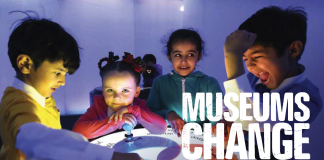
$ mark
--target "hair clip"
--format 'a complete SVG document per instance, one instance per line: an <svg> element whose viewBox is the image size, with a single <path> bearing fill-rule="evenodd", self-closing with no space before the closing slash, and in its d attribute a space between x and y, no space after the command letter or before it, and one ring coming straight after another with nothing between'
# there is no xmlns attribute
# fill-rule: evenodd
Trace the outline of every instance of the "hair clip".
<svg viewBox="0 0 324 160"><path fill-rule="evenodd" d="M108 58L106 57L101 59L98 64L99 69L102 70L103 66L102 68L102 64L105 60L107 63L105 66L118 60L119 58L119 56L118 55L114 56L114 52L110 51L109 54Z"/></svg>
<svg viewBox="0 0 324 160"><path fill-rule="evenodd" d="M125 55L123 57L123 61L127 63L132 64L133 69L137 72L140 73L142 73L142 69L141 65L143 64L142 61L141 57L138 57L134 59L133 55L127 52L124 52Z"/></svg>

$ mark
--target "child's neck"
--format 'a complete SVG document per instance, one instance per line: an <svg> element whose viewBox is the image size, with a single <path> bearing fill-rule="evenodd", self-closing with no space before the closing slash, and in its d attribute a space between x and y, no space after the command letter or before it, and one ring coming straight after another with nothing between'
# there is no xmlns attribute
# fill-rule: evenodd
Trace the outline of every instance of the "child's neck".
<svg viewBox="0 0 324 160"><path fill-rule="evenodd" d="M301 67L300 69L300 64L298 63L293 64L290 68L290 70L286 78L288 78L296 76L301 74L302 72Z"/></svg>

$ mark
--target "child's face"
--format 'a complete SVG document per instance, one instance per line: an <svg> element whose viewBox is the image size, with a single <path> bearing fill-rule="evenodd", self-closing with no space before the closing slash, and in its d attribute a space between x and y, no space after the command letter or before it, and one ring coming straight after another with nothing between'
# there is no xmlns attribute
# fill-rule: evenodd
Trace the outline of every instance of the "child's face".
<svg viewBox="0 0 324 160"><path fill-rule="evenodd" d="M28 84L34 87L38 92L40 94L45 97L50 97L54 91L60 87L65 85L65 76L68 71L67 69L63 67L63 61L59 61L55 62L52 63L46 60L38 67L36 71L33 69L31 69L29 74L27 76L27 80L26 78L27 84Z"/></svg>
<svg viewBox="0 0 324 160"><path fill-rule="evenodd" d="M182 76L186 76L192 72L195 68L196 64L199 60L201 56L197 50L195 45L189 42L178 42L180 43L173 44L172 47L172 51L168 57L172 64L175 71Z"/></svg>
<svg viewBox="0 0 324 160"><path fill-rule="evenodd" d="M136 85L136 83L135 79L130 73L126 72L122 72L112 71L104 76L103 79L102 90L103 88L103 95L105 99L106 104L114 111L116 111L120 109L121 108L126 107L132 104L134 97L138 97L140 92L140 87Z"/></svg>
<svg viewBox="0 0 324 160"><path fill-rule="evenodd" d="M273 47L265 47L258 45L252 47L245 52L243 56L243 60L244 60L248 70L250 72L259 78L263 84L267 86L267 88L272 89L274 89L278 87L283 81L285 79L290 75L291 70L290 63L291 59L289 58L288 53L284 53L284 55L279 58L276 51Z"/></svg>

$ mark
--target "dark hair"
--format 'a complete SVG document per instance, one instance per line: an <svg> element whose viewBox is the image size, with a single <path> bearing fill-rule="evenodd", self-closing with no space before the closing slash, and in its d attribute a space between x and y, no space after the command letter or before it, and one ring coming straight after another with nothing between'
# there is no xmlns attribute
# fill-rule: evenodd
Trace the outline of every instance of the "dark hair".
<svg viewBox="0 0 324 160"><path fill-rule="evenodd" d="M72 74L79 68L80 62L79 48L77 43L75 39L68 33L58 24L48 19L39 19L37 13L32 11L28 11L24 12L20 11L13 11L26 14L28 17L19 21L21 22L15 28L10 36L8 44L8 54L13 68L17 71L19 71L16 63L18 55L25 54L29 56L33 62L35 66L35 70L46 60L51 62L55 62L63 60L63 66L68 69L68 73ZM28 13L34 13L37 17L31 17Z"/></svg>
<svg viewBox="0 0 324 160"><path fill-rule="evenodd" d="M283 9L279 7L274 6L270 6L262 9L258 11L245 21L239 26L239 30L245 30L257 34L257 38L254 45L270 46L275 48L277 52L278 57L281 57L284 53L285 49L290 46L293 42L298 40L302 42L303 46L301 53L296 59L299 60L304 50L306 42L307 20L307 15L305 11L304 11L302 7L288 7L287 9Z"/></svg>
<svg viewBox="0 0 324 160"><path fill-rule="evenodd" d="M177 43L180 42L186 41L190 42L195 45L196 45L197 50L199 53L199 55L204 53L204 46L205 44L198 32L194 30L191 28L188 29L180 29L173 32L170 36L166 43L165 44L165 39L164 41L167 55L170 56L170 55L172 51L172 46Z"/></svg>
<svg viewBox="0 0 324 160"><path fill-rule="evenodd" d="M145 63L149 62L149 61L154 63L155 65L156 63L156 57L152 54L145 54L143 58L143 60Z"/></svg>
<svg viewBox="0 0 324 160"><path fill-rule="evenodd" d="M137 71L133 68L133 64L122 61L115 61L119 59L119 57L117 56L113 56L113 53L111 57L110 55L109 58L103 58L99 61L98 65L100 70L100 75L103 80L103 77L112 71L123 72L127 72L131 74L134 78L137 86L139 86L141 79L141 73ZM107 65L106 63L105 66L101 67L101 65L103 61L107 61Z"/></svg>
<svg viewBox="0 0 324 160"><path fill-rule="evenodd" d="M143 87L151 87L155 78L161 75L161 73L159 73L156 66L147 65L146 68L146 70L142 73L143 77L143 83L144 81Z"/></svg>

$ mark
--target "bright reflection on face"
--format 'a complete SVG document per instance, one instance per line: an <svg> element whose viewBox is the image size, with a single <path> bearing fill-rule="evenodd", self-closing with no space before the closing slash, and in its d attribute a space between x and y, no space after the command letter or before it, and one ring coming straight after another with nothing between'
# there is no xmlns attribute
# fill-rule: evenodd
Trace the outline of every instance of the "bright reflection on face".
<svg viewBox="0 0 324 160"><path fill-rule="evenodd" d="M199 56L201 55L197 50L196 45L193 44L189 42L179 42L177 43L172 45L172 51L169 57L169 58L172 63L174 70L180 75L184 77L190 74L195 68L196 64L199 60Z"/></svg>
<svg viewBox="0 0 324 160"><path fill-rule="evenodd" d="M106 104L114 111L116 111L123 107L126 107L132 104L134 97L138 97L140 90L140 86L139 88L136 84L135 78L128 72L123 72L113 71L106 74L103 78L102 88L103 90L103 95L105 99Z"/></svg>
<svg viewBox="0 0 324 160"><path fill-rule="evenodd" d="M36 71L32 69L28 76L28 83L36 89L38 93L45 97L50 97L54 91L60 87L65 85L65 76L68 71L67 69L63 67L63 61L51 62L50 62L46 60L38 67Z"/></svg>
<svg viewBox="0 0 324 160"><path fill-rule="evenodd" d="M292 70L289 65L290 63L290 59L288 53L285 53L282 57L278 57L276 50L272 47L265 47L258 45L252 47L245 52L243 56L243 60L244 60L248 70L250 72L259 78L263 84L267 86L267 88L271 89L275 89L276 88L282 83L284 79L288 78L288 74L289 75L291 70Z"/></svg>

